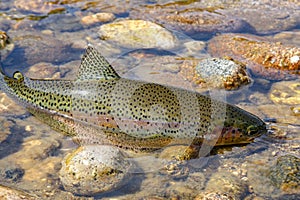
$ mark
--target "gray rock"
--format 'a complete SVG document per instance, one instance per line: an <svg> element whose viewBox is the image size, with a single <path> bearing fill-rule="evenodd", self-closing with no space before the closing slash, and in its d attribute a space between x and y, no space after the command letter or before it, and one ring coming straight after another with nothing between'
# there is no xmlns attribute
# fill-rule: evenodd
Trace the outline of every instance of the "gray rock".
<svg viewBox="0 0 300 200"><path fill-rule="evenodd" d="M62 162L62 167L60 171L60 178L63 185L66 190L76 194L84 195L88 195L88 196L103 192L109 191L117 188L125 184L130 178L130 171L133 166L132 163L125 159L124 154L117 148L112 146L104 145L89 145L87 146L82 146L70 154L67 155Z"/></svg>
<svg viewBox="0 0 300 200"><path fill-rule="evenodd" d="M250 83L250 79L247 73L245 65L229 59L213 58L207 58L209 59L204 59L200 61L198 65L196 67L196 71L202 80L210 86L212 86L216 88L224 88L228 90L236 89L242 86Z"/></svg>

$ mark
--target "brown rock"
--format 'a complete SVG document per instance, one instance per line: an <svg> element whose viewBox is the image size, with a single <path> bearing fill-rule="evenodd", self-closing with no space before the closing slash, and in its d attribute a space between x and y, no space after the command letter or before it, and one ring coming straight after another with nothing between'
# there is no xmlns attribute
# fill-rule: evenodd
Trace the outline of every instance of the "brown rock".
<svg viewBox="0 0 300 200"><path fill-rule="evenodd" d="M228 56L242 62L245 62L247 65L255 75L261 76L271 80L278 80L295 78L295 76L300 74L300 49L296 47L290 46L286 46L280 43L276 43L265 39L262 37L244 34L224 34L215 37L209 42L208 46L208 50L210 54L217 57L221 57Z"/></svg>

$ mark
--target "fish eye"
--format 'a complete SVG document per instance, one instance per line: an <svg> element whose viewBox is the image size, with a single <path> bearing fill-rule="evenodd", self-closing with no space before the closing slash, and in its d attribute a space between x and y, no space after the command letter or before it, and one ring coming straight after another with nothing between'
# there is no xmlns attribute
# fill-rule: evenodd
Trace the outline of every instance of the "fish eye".
<svg viewBox="0 0 300 200"><path fill-rule="evenodd" d="M13 78L17 80L22 80L24 77L22 73L18 71L16 71L15 73L14 71Z"/></svg>
<svg viewBox="0 0 300 200"><path fill-rule="evenodd" d="M248 135L251 135L257 133L258 129L256 126L252 125L251 125L247 127L247 131Z"/></svg>

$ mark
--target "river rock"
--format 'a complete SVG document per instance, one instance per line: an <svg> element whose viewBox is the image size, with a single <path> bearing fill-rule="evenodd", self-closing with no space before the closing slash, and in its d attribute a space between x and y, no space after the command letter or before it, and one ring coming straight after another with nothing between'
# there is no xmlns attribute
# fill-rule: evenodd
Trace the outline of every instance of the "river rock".
<svg viewBox="0 0 300 200"><path fill-rule="evenodd" d="M292 155L286 155L278 158L276 164L271 168L269 176L274 185L279 188L286 192L296 193L300 194L300 158L297 157Z"/></svg>
<svg viewBox="0 0 300 200"><path fill-rule="evenodd" d="M112 190L117 188L125 184L129 180L130 174L129 172L132 167L132 163L125 159L124 155L118 148L106 145L89 145L87 146L82 146L66 156L62 162L62 167L60 171L60 179L63 185L66 190L76 194L92 196L91 195Z"/></svg>
<svg viewBox="0 0 300 200"><path fill-rule="evenodd" d="M111 23L102 25L99 30L99 34L102 39L115 42L120 45L129 48L158 48L169 49L175 46L177 39L172 35L173 34L162 27L154 23L148 21L140 20L124 20L122 21L118 21Z"/></svg>
<svg viewBox="0 0 300 200"><path fill-rule="evenodd" d="M242 86L249 84L251 80L247 73L245 65L239 62L229 58L204 58L206 59L193 60L185 61L181 66L179 74L185 78L186 80L191 81L194 85L199 86L202 88L208 88L232 90L238 89Z"/></svg>
<svg viewBox="0 0 300 200"><path fill-rule="evenodd" d="M267 79L274 80L290 79L295 78L300 74L300 48L292 46L287 46L280 43L276 43L268 40L262 37L252 35L242 34L224 34L215 37L209 41L208 47L208 51L212 56L219 57L229 56L238 61L245 63L253 73L254 75L261 76Z"/></svg>
<svg viewBox="0 0 300 200"><path fill-rule="evenodd" d="M221 32L238 32L247 29L251 26L243 20L233 17L215 12L215 8L208 7L204 7L200 4L195 3L189 4L184 4L168 3L170 4L160 5L159 4L147 6L141 6L135 9L130 12L130 17L133 19L142 19L151 21L160 24L168 29L180 31L185 33L192 37L197 39L201 39L210 38L214 33Z"/></svg>
<svg viewBox="0 0 300 200"><path fill-rule="evenodd" d="M200 61L196 67L196 71L199 76L199 78L209 86L216 88L224 88L227 90L237 89L243 85L247 85L251 82L246 70L246 66L241 63L235 61L230 59L212 58L208 58Z"/></svg>
<svg viewBox="0 0 300 200"><path fill-rule="evenodd" d="M300 104L300 81L298 80L296 81L287 81L275 83L273 84L269 94L270 99L275 103L279 104L298 105Z"/></svg>

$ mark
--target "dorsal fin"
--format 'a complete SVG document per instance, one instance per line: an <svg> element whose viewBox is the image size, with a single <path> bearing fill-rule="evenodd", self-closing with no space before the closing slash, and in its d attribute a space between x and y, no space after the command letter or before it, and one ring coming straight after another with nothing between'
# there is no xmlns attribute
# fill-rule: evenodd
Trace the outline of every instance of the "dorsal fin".
<svg viewBox="0 0 300 200"><path fill-rule="evenodd" d="M113 68L103 56L97 51L95 49L92 45L89 44L87 48L85 53L82 58L80 67L77 75L77 79L75 80L98 80L119 79L120 77L115 71Z"/></svg>

